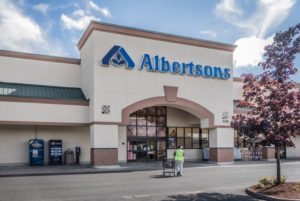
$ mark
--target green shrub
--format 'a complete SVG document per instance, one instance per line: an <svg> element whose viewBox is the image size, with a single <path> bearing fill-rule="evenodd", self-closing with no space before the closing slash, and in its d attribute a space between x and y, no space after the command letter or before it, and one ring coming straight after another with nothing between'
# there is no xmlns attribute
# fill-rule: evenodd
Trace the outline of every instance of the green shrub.
<svg viewBox="0 0 300 201"><path fill-rule="evenodd" d="M282 184L286 182L286 176L281 176L280 183L281 181L281 185Z"/></svg>
<svg viewBox="0 0 300 201"><path fill-rule="evenodd" d="M259 180L259 184L260 183L265 185L276 184L276 177L272 176L267 176L269 177L264 177ZM286 182L286 176L281 176L281 178L280 183L282 184Z"/></svg>
<svg viewBox="0 0 300 201"><path fill-rule="evenodd" d="M274 184L275 181L276 183L276 181L274 176L270 177L271 176L267 177L264 177L259 180L259 183L266 185L270 184Z"/></svg>

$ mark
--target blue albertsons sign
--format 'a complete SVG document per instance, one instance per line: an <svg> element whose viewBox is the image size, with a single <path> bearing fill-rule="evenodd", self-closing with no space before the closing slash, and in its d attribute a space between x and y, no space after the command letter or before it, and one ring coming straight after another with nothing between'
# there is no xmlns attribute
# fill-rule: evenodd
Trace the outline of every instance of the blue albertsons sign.
<svg viewBox="0 0 300 201"><path fill-rule="evenodd" d="M187 74L188 75L198 77L203 77L223 79L229 79L231 76L229 68L223 68L215 66L215 67L207 65L198 64L194 64L193 62L186 63L182 63L177 61L168 61L165 57L161 57L157 55L151 58L150 54L144 54L139 70L143 70L146 69L151 72L156 72L169 73L183 75ZM114 66L121 66L126 64L127 68L131 69L135 68L135 64L123 47L115 45L111 49L103 58L101 62L105 65L109 66L111 62Z"/></svg>

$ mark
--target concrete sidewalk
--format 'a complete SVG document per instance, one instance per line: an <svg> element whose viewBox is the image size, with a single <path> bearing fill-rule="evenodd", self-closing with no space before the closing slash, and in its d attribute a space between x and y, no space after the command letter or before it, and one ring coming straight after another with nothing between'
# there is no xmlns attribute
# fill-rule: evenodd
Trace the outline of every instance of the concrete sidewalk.
<svg viewBox="0 0 300 201"><path fill-rule="evenodd" d="M76 174L86 174L105 173L122 172L143 171L158 170L162 170L162 161L157 162L151 162L145 163L147 162L130 163L122 164L118 166L110 167L112 166L106 167L100 167L94 168L89 165L65 165L51 166L47 165L43 166L30 166L26 165L22 166L0 166L0 177L23 176L55 175ZM204 162L186 162L184 167L193 167L208 166L213 164L207 164Z"/></svg>
<svg viewBox="0 0 300 201"><path fill-rule="evenodd" d="M132 162L113 167L105 167L93 168L89 165L74 165L46 166L0 166L0 177L28 176L54 175L80 174L85 174L108 173L122 172L143 171L158 170L162 170L162 161L157 162ZM185 162L184 165L185 168L196 167L212 167L231 166L250 165L254 165L275 164L275 161L237 161L232 164L224 165L215 164L208 162ZM300 160L282 160L282 164L291 162L294 163L300 163Z"/></svg>

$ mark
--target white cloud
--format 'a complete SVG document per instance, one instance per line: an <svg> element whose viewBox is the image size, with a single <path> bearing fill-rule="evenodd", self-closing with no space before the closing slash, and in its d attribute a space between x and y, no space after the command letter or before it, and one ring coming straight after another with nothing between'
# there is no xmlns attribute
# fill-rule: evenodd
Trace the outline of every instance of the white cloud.
<svg viewBox="0 0 300 201"><path fill-rule="evenodd" d="M64 14L61 15L61 20L63 24L64 27L69 30L74 29L80 30L84 30L92 20L95 20L100 21L101 19L96 17L92 15L88 15L81 9L74 11L71 16L68 16Z"/></svg>
<svg viewBox="0 0 300 201"><path fill-rule="evenodd" d="M295 0L260 0L261 9L260 14L261 18L256 20L259 25L260 31L259 30L259 35L260 37L264 37L266 32L271 28L277 26L284 21L284 20L288 15L290 10L293 6L295 4Z"/></svg>
<svg viewBox="0 0 300 201"><path fill-rule="evenodd" d="M237 6L235 0L222 0L218 5L217 3L215 10L215 14L220 17L224 20L240 29L247 31L248 35L253 35L261 37L265 37L266 33L268 30L277 26L286 18L290 10L293 6L295 4L295 0L259 0L257 4L257 9L253 12L254 13L245 19L242 19L240 15L243 13L241 8Z"/></svg>
<svg viewBox="0 0 300 201"><path fill-rule="evenodd" d="M63 24L64 27L69 30L73 29L78 30L84 30L92 20L99 21L101 21L101 19L95 15L90 14L93 13L90 11L94 11L100 12L103 16L107 17L111 17L111 14L108 8L99 6L92 1L88 1L87 5L86 3L86 8L85 10L81 9L76 10L70 15L62 14L61 16L61 20Z"/></svg>
<svg viewBox="0 0 300 201"><path fill-rule="evenodd" d="M237 15L242 15L242 11L237 5L235 1L236 0L223 0L218 4L216 6L215 13L218 15L227 17L227 16L232 14Z"/></svg>
<svg viewBox="0 0 300 201"><path fill-rule="evenodd" d="M18 5L20 4L14 4L8 0L0 0L0 28L1 32L0 43L0 49L5 49L15 51L19 51L26 52L44 54L59 55L61 56L66 54L62 49L61 43L57 40L53 40L47 36L45 29L42 29L39 24L29 17L25 15Z"/></svg>
<svg viewBox="0 0 300 201"><path fill-rule="evenodd" d="M266 39L259 38L254 36L250 36L252 37L247 37L238 39L234 44L238 46L237 47L234 52L233 56L235 67L253 67L257 66L259 62L263 61L264 48L266 45L271 44L273 40L273 36L269 37Z"/></svg>
<svg viewBox="0 0 300 201"><path fill-rule="evenodd" d="M101 7L96 4L92 1L89 1L89 7L101 13L103 16L107 17L111 17L111 15L110 10L106 7Z"/></svg>
<svg viewBox="0 0 300 201"><path fill-rule="evenodd" d="M207 35L212 38L216 38L217 34L216 32L209 30L201 30L200 33L204 35Z"/></svg>
<svg viewBox="0 0 300 201"><path fill-rule="evenodd" d="M41 3L36 5L35 6L34 4L33 9L39 11L43 14L46 15L48 11L49 7L49 6L50 5Z"/></svg>
<svg viewBox="0 0 300 201"><path fill-rule="evenodd" d="M222 0L217 5L215 9L215 14L219 17L241 30L246 31L248 37L244 37L237 40L235 43L238 47L236 49L234 53L234 62L237 67L242 67L257 66L258 63L263 60L264 46L272 41L272 37L267 36L267 32L271 29L276 27L285 20L294 4L295 4L295 0L261 0L257 1L257 9L247 18L244 19L240 17L243 13L241 8L237 6L236 2L233 0Z"/></svg>
<svg viewBox="0 0 300 201"><path fill-rule="evenodd" d="M31 51L46 43L45 39L44 39L40 28L38 24L34 21L28 17L21 13L21 11L16 8L13 4L6 0L2 0L0 3L0 31L1 29L0 46L1 48L19 51Z"/></svg>

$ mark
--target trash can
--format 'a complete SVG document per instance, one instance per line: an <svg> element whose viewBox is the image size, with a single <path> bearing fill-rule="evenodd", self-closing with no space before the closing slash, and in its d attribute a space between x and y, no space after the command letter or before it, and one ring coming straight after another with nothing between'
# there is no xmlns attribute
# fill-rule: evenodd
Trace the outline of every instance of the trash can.
<svg viewBox="0 0 300 201"><path fill-rule="evenodd" d="M62 165L62 140L49 140L49 165Z"/></svg>
<svg viewBox="0 0 300 201"><path fill-rule="evenodd" d="M33 166L34 165L44 165L44 140L40 139L30 139L29 142L29 164Z"/></svg>
<svg viewBox="0 0 300 201"><path fill-rule="evenodd" d="M74 164L74 151L70 150L66 150L64 154L64 162L66 165L70 165Z"/></svg>

